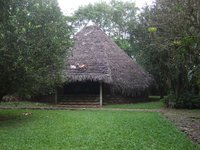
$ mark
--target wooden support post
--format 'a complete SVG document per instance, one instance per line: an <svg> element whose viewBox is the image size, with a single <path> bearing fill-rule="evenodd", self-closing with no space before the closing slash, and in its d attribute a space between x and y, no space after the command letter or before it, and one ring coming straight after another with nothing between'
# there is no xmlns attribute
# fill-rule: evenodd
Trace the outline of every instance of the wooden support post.
<svg viewBox="0 0 200 150"><path fill-rule="evenodd" d="M101 108L103 103L102 98L102 80L100 83L100 106Z"/></svg>
<svg viewBox="0 0 200 150"><path fill-rule="evenodd" d="M58 98L57 87L55 90L55 104L59 103L58 102Z"/></svg>

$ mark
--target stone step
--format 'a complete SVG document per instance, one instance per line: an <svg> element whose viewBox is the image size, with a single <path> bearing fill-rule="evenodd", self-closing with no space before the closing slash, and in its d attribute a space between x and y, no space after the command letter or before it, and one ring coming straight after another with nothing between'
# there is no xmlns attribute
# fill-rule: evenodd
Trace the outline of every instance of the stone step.
<svg viewBox="0 0 200 150"><path fill-rule="evenodd" d="M65 102L99 102L99 99L86 99L88 100L84 99L86 100L82 99L58 99L58 101Z"/></svg>
<svg viewBox="0 0 200 150"><path fill-rule="evenodd" d="M59 104L55 106L58 106L56 107L65 108L97 108L100 106L98 105L71 105L63 104Z"/></svg>
<svg viewBox="0 0 200 150"><path fill-rule="evenodd" d="M64 105L99 105L99 102L75 102L69 101L71 102L59 102L59 104Z"/></svg>
<svg viewBox="0 0 200 150"><path fill-rule="evenodd" d="M95 96L59 96L58 99L60 101L91 101L91 102L95 101L99 101L99 97Z"/></svg>

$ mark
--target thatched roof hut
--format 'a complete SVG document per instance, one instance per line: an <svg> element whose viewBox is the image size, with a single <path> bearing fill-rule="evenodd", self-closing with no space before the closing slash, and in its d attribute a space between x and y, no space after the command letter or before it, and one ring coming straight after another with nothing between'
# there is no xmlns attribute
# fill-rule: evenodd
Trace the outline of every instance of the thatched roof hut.
<svg viewBox="0 0 200 150"><path fill-rule="evenodd" d="M65 74L69 82L95 81L101 83L101 82L106 83L110 85L113 91L119 91L123 94L133 95L136 93L141 93L147 90L151 83L151 79L150 75L146 72L134 61L121 49L100 29L96 26L86 26L81 31L76 34L74 38L75 40L75 44L68 59L67 68L66 66Z"/></svg>

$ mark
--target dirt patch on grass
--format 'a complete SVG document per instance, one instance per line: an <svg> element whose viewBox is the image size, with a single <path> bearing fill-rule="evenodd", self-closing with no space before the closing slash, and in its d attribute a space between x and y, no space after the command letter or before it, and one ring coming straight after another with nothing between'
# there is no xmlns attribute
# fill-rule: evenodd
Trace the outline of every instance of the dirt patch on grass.
<svg viewBox="0 0 200 150"><path fill-rule="evenodd" d="M167 109L163 109L162 108L161 113L165 116L170 120L175 123L175 124L180 130L184 132L195 142L199 144L200 144L200 110L183 110Z"/></svg>

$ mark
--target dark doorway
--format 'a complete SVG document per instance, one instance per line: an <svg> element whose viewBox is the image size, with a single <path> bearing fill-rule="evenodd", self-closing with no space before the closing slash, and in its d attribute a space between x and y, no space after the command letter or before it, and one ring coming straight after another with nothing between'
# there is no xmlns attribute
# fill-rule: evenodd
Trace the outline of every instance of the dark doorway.
<svg viewBox="0 0 200 150"><path fill-rule="evenodd" d="M82 95L84 94L85 96L85 94L98 95L99 93L99 83L97 82L88 81L86 82L76 82L70 83L64 86L63 94L69 94L69 95L73 94L80 95L78 94Z"/></svg>

